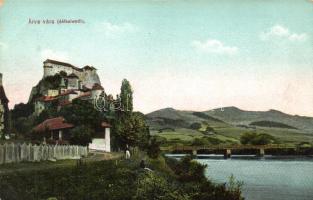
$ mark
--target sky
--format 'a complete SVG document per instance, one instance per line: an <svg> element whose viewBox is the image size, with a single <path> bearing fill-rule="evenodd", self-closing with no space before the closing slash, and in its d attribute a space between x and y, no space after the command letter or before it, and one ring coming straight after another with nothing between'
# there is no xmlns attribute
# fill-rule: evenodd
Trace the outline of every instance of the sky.
<svg viewBox="0 0 313 200"><path fill-rule="evenodd" d="M0 0L0 71L3 75L4 86L12 108L16 103L27 102L32 87L43 77L43 61L48 58L71 63L79 67L90 65L96 67L106 93L119 94L122 78L129 79L134 91L134 103L135 109L145 113L167 107L172 107L177 109L202 111L220 107L235 106L245 110L264 110L275 109L291 114L313 116L313 0L307 0L189 0L150 0L101 1L57 0L53 1L35 0ZM57 24L58 19L79 19L85 23L71 24ZM43 24L42 20L54 20L55 24ZM41 24L29 23L41 19Z"/></svg>

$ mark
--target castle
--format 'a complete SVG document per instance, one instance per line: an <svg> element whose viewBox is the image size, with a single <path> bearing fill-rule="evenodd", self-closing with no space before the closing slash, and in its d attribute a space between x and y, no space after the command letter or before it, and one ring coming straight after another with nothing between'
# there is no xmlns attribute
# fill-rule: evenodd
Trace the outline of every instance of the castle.
<svg viewBox="0 0 313 200"><path fill-rule="evenodd" d="M48 59L43 62L44 73L43 77L52 76L58 73L63 72L64 72L69 75L72 74L76 75L81 83L83 85L88 88L90 88L96 83L100 84L101 86L100 80L98 76L95 68L91 66L84 66L83 68L79 68L72 65L68 63Z"/></svg>
<svg viewBox="0 0 313 200"><path fill-rule="evenodd" d="M95 68L91 66L86 66L82 68L79 68L68 63L48 59L43 62L44 73L43 76L43 80L56 75L59 75L61 78L57 87L55 88L46 88L42 89L40 86L38 90L38 85L32 89L30 100L34 105L34 114L38 116L44 110L49 107L56 105L58 109L71 103L73 99L78 99L90 101L91 103L99 97L105 97L108 103L112 103L108 107L112 108L114 100L112 95L105 95L104 89L101 85L100 80ZM38 98L33 98L35 96Z"/></svg>
<svg viewBox="0 0 313 200"><path fill-rule="evenodd" d="M6 96L2 83L2 73L0 73L0 139L3 135L3 134L8 132L8 113L9 112L8 105L9 100L8 99Z"/></svg>

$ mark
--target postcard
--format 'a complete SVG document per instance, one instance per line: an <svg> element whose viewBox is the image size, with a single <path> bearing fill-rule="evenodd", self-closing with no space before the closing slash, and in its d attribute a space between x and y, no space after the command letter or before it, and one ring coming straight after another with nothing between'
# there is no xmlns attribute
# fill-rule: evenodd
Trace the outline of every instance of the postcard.
<svg viewBox="0 0 313 200"><path fill-rule="evenodd" d="M76 0L0 0L0 200L153 200L313 200L313 18L313 0L95 0L90 1Z"/></svg>

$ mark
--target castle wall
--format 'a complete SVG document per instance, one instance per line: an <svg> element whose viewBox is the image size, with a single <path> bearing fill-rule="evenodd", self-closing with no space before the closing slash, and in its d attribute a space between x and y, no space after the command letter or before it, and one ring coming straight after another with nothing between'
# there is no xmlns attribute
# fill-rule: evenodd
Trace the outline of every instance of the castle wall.
<svg viewBox="0 0 313 200"><path fill-rule="evenodd" d="M49 63L44 63L44 77L56 75L55 74L62 72L61 71L67 72L65 73L69 74L73 73L73 68L66 66L60 65Z"/></svg>
<svg viewBox="0 0 313 200"><path fill-rule="evenodd" d="M51 76L52 76L63 71L67 73L67 75L74 73L77 77L78 75L80 82L81 80L82 85L86 86L86 87L90 88L96 83L100 84L101 86L100 80L96 71L97 70L89 70L81 69L69 66L65 66L60 64L57 64L49 62L45 62L43 68L44 66L44 77Z"/></svg>

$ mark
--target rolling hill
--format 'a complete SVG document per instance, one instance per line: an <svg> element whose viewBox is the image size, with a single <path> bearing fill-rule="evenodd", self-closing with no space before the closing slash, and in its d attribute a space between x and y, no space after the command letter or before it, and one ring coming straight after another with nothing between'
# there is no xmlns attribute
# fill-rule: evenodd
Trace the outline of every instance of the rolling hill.
<svg viewBox="0 0 313 200"><path fill-rule="evenodd" d="M284 124L288 126L294 127L300 130L303 130L307 132L312 133L313 129L313 117L309 117L294 115L290 115L277 110L261 111L245 111L235 107L225 107L207 111L203 112L211 116L224 121L231 124L236 125L240 124L243 125L248 125L251 123L259 121L268 121L280 123Z"/></svg>
<svg viewBox="0 0 313 200"><path fill-rule="evenodd" d="M259 133L266 133L274 136L281 140L282 142L295 144L304 141L313 142L313 118L287 114L276 110L262 111L245 111L235 107L226 107L202 112L176 110L172 108L165 108L150 113L146 115L146 119L152 134L156 134L169 140L178 140L189 141L196 138L207 137L214 137L229 142L239 143L240 135L245 132L250 131L256 131ZM192 128L194 123L201 124L200 128L196 130ZM215 132L208 134L206 130L213 128Z"/></svg>

